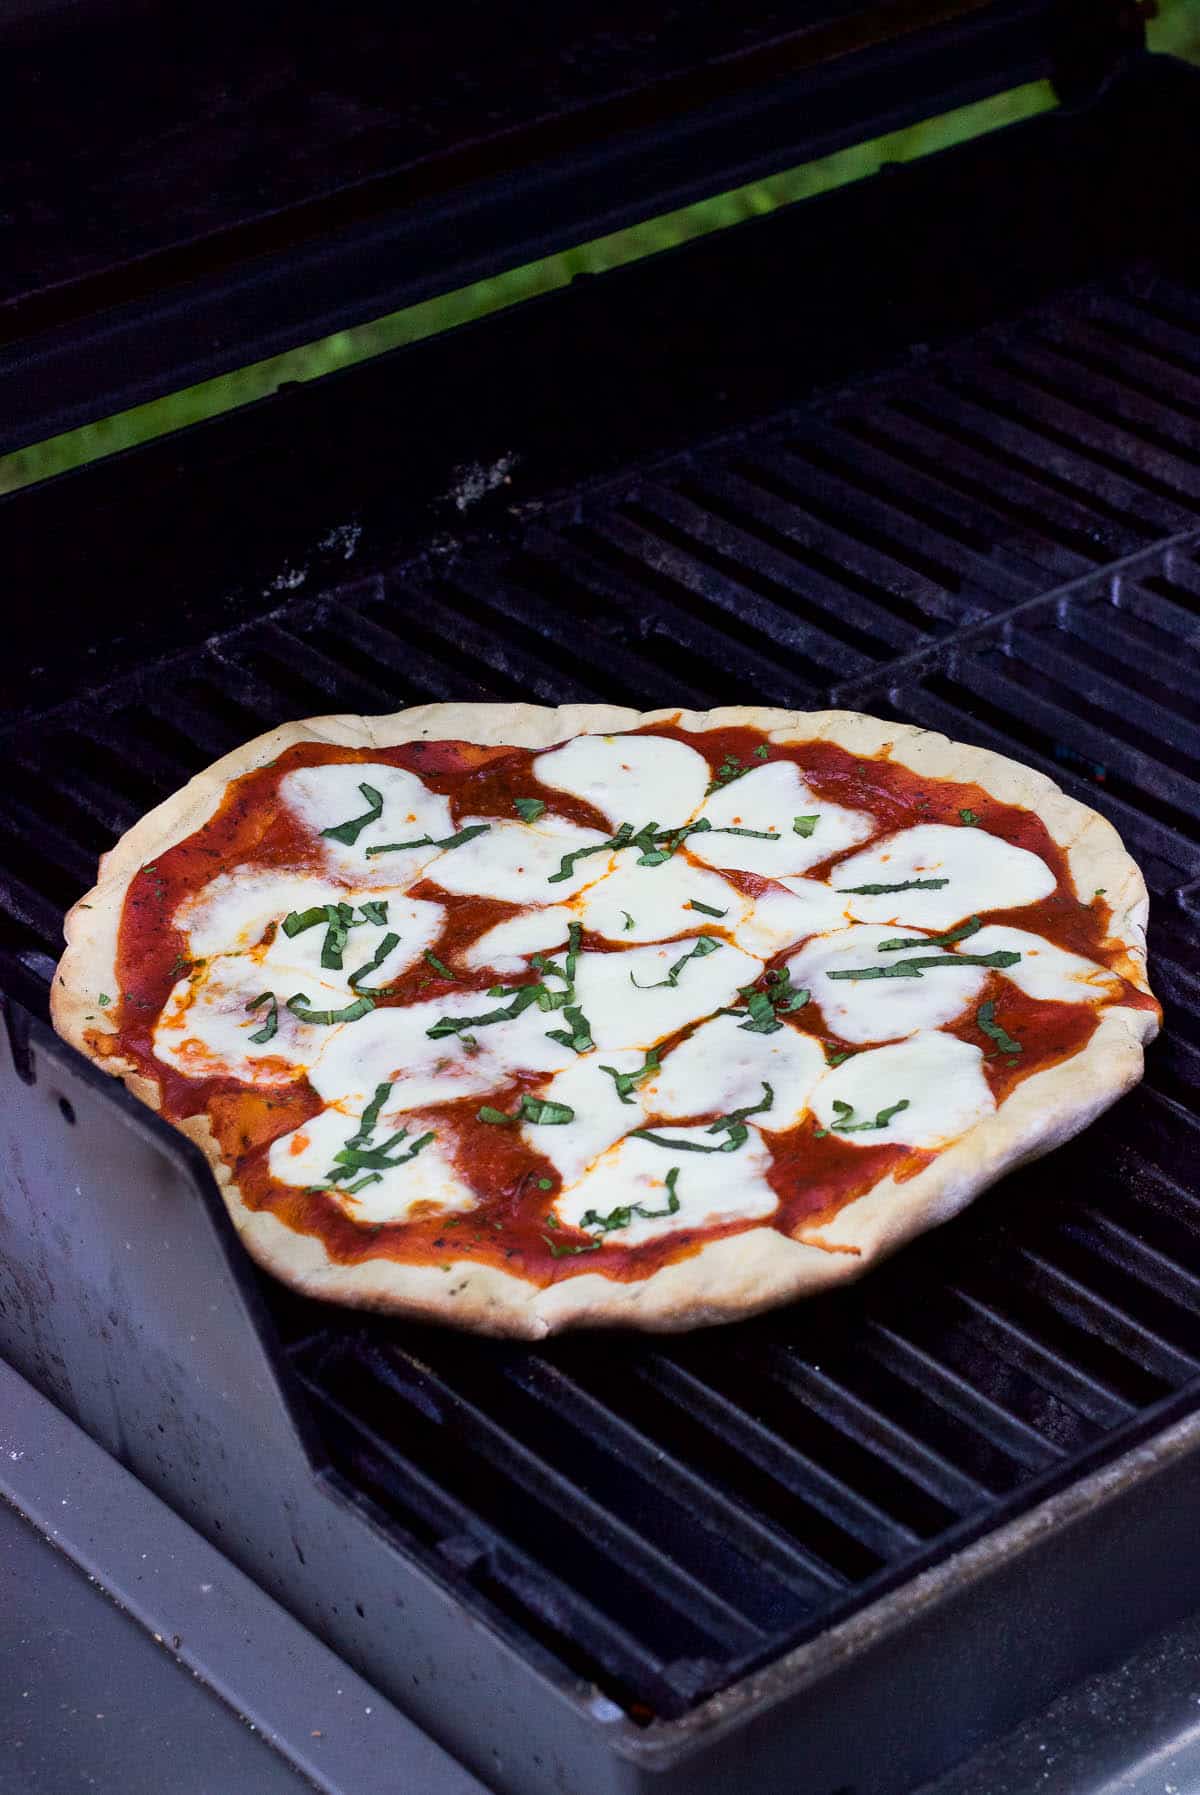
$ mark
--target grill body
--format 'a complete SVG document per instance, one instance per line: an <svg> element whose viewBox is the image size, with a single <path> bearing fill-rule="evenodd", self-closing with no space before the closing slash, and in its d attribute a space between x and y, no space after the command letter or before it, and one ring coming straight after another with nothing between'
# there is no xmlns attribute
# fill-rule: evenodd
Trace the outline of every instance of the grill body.
<svg viewBox="0 0 1200 1795"><path fill-rule="evenodd" d="M1200 1074L1200 747L1194 698L1200 611L1200 286L1183 207L1197 159L1195 83L1184 70L1142 66L1091 115L1057 117L673 256L30 494L6 506L36 659L6 741L0 820L9 1052L1 1075L8 1178L0 1211L0 1342L12 1363L272 1593L497 1787L515 1792L790 1788L800 1761L813 1790L902 1790L1144 1632L1200 1604L1185 1518L1200 1477L1200 1193L1195 1182ZM913 719L1038 765L1115 821L1153 890L1153 975L1168 1016L1145 1086L1054 1159L1022 1172L850 1293L671 1344L603 1337L518 1349L320 1309L262 1281L240 1254L209 1175L194 1151L52 1039L41 1016L61 916L113 835L213 756L284 717L453 697L707 704L744 694L792 706L838 704ZM60 605L64 646L47 654L38 597ZM786 283L809 270L802 341ZM1096 1565L1120 1583L1097 1626ZM420 442L393 441L400 417L420 419Z"/></svg>

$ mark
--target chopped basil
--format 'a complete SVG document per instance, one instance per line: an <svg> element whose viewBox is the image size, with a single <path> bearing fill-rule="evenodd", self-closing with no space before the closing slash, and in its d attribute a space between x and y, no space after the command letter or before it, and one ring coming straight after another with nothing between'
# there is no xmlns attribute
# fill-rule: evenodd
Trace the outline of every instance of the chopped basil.
<svg viewBox="0 0 1200 1795"><path fill-rule="evenodd" d="M964 826L976 826L979 821L979 816L971 809L965 808L959 810L959 816Z"/></svg>
<svg viewBox="0 0 1200 1795"><path fill-rule="evenodd" d="M357 1194L365 1188L377 1182L382 1182L382 1173L372 1172L367 1174L353 1184L346 1186L346 1194L352 1196Z"/></svg>
<svg viewBox="0 0 1200 1795"><path fill-rule="evenodd" d="M557 1244L544 1235L541 1237L549 1249L552 1257L559 1258L599 1250L601 1246L601 1242L597 1240L578 1244Z"/></svg>
<svg viewBox="0 0 1200 1795"><path fill-rule="evenodd" d="M401 937L393 932L388 932L381 940L374 955L366 962L348 975L348 983L358 996L378 994L363 987L361 981L365 976L378 969L395 947L399 944Z"/></svg>
<svg viewBox="0 0 1200 1795"><path fill-rule="evenodd" d="M548 1178L542 1177L537 1180L538 1188L543 1191L547 1191L551 1189L553 1185L553 1181Z"/></svg>
<svg viewBox="0 0 1200 1795"><path fill-rule="evenodd" d="M573 921L568 926L568 949L565 959L566 975L567 981L573 984L576 974L578 959L581 950L582 926L579 922Z"/></svg>
<svg viewBox="0 0 1200 1795"><path fill-rule="evenodd" d="M753 752L754 757L761 760L767 759L769 754L769 750L766 744L760 744Z"/></svg>
<svg viewBox="0 0 1200 1795"><path fill-rule="evenodd" d="M706 1131L710 1134L725 1132L729 1139L717 1146L708 1146L703 1143L666 1138L646 1129L632 1130L629 1138L639 1138L666 1149L708 1153L737 1151L750 1136L744 1122L749 1116L772 1109L774 1097L773 1088L763 1080L764 1101L731 1112L718 1118Z"/></svg>
<svg viewBox="0 0 1200 1795"><path fill-rule="evenodd" d="M535 1125L567 1125L575 1119L575 1110L568 1105L523 1094L516 1109L511 1115L486 1104L477 1113L478 1120L496 1125L512 1125L520 1121L526 1121Z"/></svg>
<svg viewBox="0 0 1200 1795"><path fill-rule="evenodd" d="M897 937L878 943L877 952L888 952L915 947L950 946L975 934L982 926L979 916L972 916L955 928L943 934L915 938Z"/></svg>
<svg viewBox="0 0 1200 1795"><path fill-rule="evenodd" d="M879 1110L873 1120L852 1121L854 1113L853 1105L834 1098L832 1106L838 1118L831 1125L829 1129L819 1129L814 1132L819 1138L831 1132L844 1132L872 1131L886 1128L894 1115L909 1107L909 1099L902 1099L889 1107Z"/></svg>
<svg viewBox="0 0 1200 1795"><path fill-rule="evenodd" d="M101 1008L107 1007L111 1004L112 1000L111 996L106 993L99 993L97 1002Z"/></svg>
<svg viewBox="0 0 1200 1795"><path fill-rule="evenodd" d="M635 1216L644 1219L656 1219L677 1214L682 1205L675 1189L680 1168L672 1167L666 1175L665 1182L668 1194L667 1205L659 1209L648 1209L639 1202L616 1207L605 1216L601 1216L595 1209L588 1209L582 1217L579 1226L584 1229L596 1229L603 1234L627 1226Z"/></svg>
<svg viewBox="0 0 1200 1795"><path fill-rule="evenodd" d="M385 844L368 848L365 852L369 858L392 852L427 846L433 846L439 849L448 850L459 847L490 829L491 825L485 823L467 827L446 838L438 839L427 836L409 841Z"/></svg>
<svg viewBox="0 0 1200 1795"><path fill-rule="evenodd" d="M287 999L287 1007L301 1022L316 1025L330 1025L358 1020L375 1008L373 998L363 995L341 1010L312 1010L308 1008L309 1000L306 994L298 993Z"/></svg>
<svg viewBox="0 0 1200 1795"><path fill-rule="evenodd" d="M1022 1044L1006 1032L1003 1027L995 1022L995 1002L990 1000L980 1006L976 1014L976 1020L980 1029L997 1044L995 1051L1008 1055L1019 1055L1023 1050Z"/></svg>
<svg viewBox="0 0 1200 1795"><path fill-rule="evenodd" d="M1094 892L1094 898L1098 897L1105 894L1106 888L1100 887L1102 888L1096 888Z"/></svg>
<svg viewBox="0 0 1200 1795"><path fill-rule="evenodd" d="M570 852L562 857L558 871L549 876L548 882L555 883L570 878L579 859L604 851L617 851L629 847L639 848L638 865L655 866L669 860L689 835L704 832L726 833L763 839L780 840L778 832L765 832L730 826L714 827L707 818L701 817L695 821L672 830L659 830L656 822L647 823L635 831L630 823L622 823L614 834L603 842Z"/></svg>
<svg viewBox="0 0 1200 1795"><path fill-rule="evenodd" d="M265 1023L258 1031L247 1038L252 1044L266 1044L276 1035L278 1028L278 1000L273 992L267 991L245 1004L246 1010L252 1012L260 1008L265 1003L270 1006ZM106 1003L108 999L101 997L101 1003Z"/></svg>
<svg viewBox="0 0 1200 1795"><path fill-rule="evenodd" d="M423 954L425 961L442 977L449 980L456 980L458 975L454 972L430 950L426 949Z"/></svg>
<svg viewBox="0 0 1200 1795"><path fill-rule="evenodd" d="M345 1145L352 1148L366 1145L377 1124L382 1109L392 1088L391 1082L382 1082L376 1086L372 1099L363 1112L358 1130Z"/></svg>
<svg viewBox="0 0 1200 1795"><path fill-rule="evenodd" d="M569 1026L569 1030L557 1030L547 1031L547 1038L569 1047L576 1053L581 1053L591 1050L595 1044L587 1020L580 1006L565 1006L563 1012L564 1018Z"/></svg>
<svg viewBox="0 0 1200 1795"><path fill-rule="evenodd" d="M819 814L796 816L793 821L793 832L804 838L812 837L819 820Z"/></svg>
<svg viewBox="0 0 1200 1795"><path fill-rule="evenodd" d="M924 969L942 966L981 966L994 969L1003 969L1015 964L1022 958L1021 953L1011 950L998 950L988 955L968 955L922 956L895 962L888 965L826 972L827 978L855 980L891 977L922 977Z"/></svg>
<svg viewBox="0 0 1200 1795"><path fill-rule="evenodd" d="M646 1054L643 1064L631 1072L626 1073L618 1072L613 1066L601 1065L600 1070L613 1077L618 1097L622 1103L629 1104L633 1102L632 1092L647 1078L657 1073L662 1068L657 1050L651 1048Z"/></svg>
<svg viewBox="0 0 1200 1795"><path fill-rule="evenodd" d="M847 1049L831 1053L826 1050L826 1065L831 1068L836 1067L852 1056L857 1050Z"/></svg>
<svg viewBox="0 0 1200 1795"><path fill-rule="evenodd" d="M491 1025L504 1021L514 1019L539 998L539 994L544 988L537 985L527 985L517 989L511 1005L475 1016L459 1018L443 1017L426 1031L429 1038L437 1039L453 1034L460 1034L465 1030Z"/></svg>
<svg viewBox="0 0 1200 1795"><path fill-rule="evenodd" d="M635 926L635 920L631 914L623 909L622 914L624 918L623 932L631 931Z"/></svg>
<svg viewBox="0 0 1200 1795"><path fill-rule="evenodd" d="M744 766L738 757L730 753L725 758L706 790L706 796L751 770L748 766Z"/></svg>
<svg viewBox="0 0 1200 1795"><path fill-rule="evenodd" d="M721 910L703 903L697 900L689 900L687 907L708 916L719 919L724 917L728 914L728 910Z"/></svg>
<svg viewBox="0 0 1200 1795"><path fill-rule="evenodd" d="M395 1168L411 1161L435 1136L433 1130L420 1136L397 1158L388 1158L389 1153L407 1138L408 1128L402 1128L379 1147L359 1147L348 1144L334 1155L336 1165L351 1171L364 1170L378 1171ZM329 1175L333 1178L344 1177L345 1172Z"/></svg>
<svg viewBox="0 0 1200 1795"><path fill-rule="evenodd" d="M302 912L293 911L284 917L282 927L286 936L290 938L307 929L327 920L327 905L318 905Z"/></svg>
<svg viewBox="0 0 1200 1795"><path fill-rule="evenodd" d="M389 905L387 900L368 900L360 904L363 920L376 926L384 926L388 920L388 913Z"/></svg>
<svg viewBox="0 0 1200 1795"><path fill-rule="evenodd" d="M377 789L366 783L360 783L358 787L369 807L364 814L341 824L321 831L323 837L331 838L348 845L353 845L364 828L379 818L383 808L383 796Z"/></svg>
<svg viewBox="0 0 1200 1795"><path fill-rule="evenodd" d="M790 1013L800 1009L811 1000L808 988L797 989L792 986L790 973L786 969L770 971L767 975L769 989L763 992L752 985L739 989L739 993L746 1001L750 1019L740 1025L746 1032L767 1033L775 1032L783 1026L777 1019L777 1012ZM725 1013L737 1015L739 1011L733 1010Z"/></svg>
<svg viewBox="0 0 1200 1795"><path fill-rule="evenodd" d="M837 888L846 895L884 895L914 890L929 890L940 889L949 884L949 878L931 878L904 881L896 883L873 883L851 888Z"/></svg>
<svg viewBox="0 0 1200 1795"><path fill-rule="evenodd" d="M672 964L665 979L649 985L639 984L631 970L629 976L631 982L637 989L650 990L667 987L676 988L678 984L681 972L690 960L706 957L721 947L722 943L710 936L702 936L696 942L694 947Z"/></svg>
<svg viewBox="0 0 1200 1795"><path fill-rule="evenodd" d="M536 798L515 798L513 807L523 821L530 824L536 821L546 810L546 802Z"/></svg>
<svg viewBox="0 0 1200 1795"><path fill-rule="evenodd" d="M348 941L349 930L353 923L353 911L350 905L343 903L326 905L327 930L321 947L320 962L323 969L342 970L344 950Z"/></svg>

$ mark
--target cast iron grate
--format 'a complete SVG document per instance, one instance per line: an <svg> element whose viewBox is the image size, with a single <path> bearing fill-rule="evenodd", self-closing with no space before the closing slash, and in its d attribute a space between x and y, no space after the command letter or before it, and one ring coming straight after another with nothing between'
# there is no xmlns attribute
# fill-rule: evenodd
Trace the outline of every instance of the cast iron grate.
<svg viewBox="0 0 1200 1795"><path fill-rule="evenodd" d="M1200 645L1200 297L1161 280L1090 289L907 370L518 520L503 538L378 574L232 630L14 729L3 747L0 843L8 960L45 979L67 905L113 836L210 759L280 719L335 709L383 710L427 698L609 699L708 705L736 690L788 705L842 704L910 718L1038 765L1113 819L1144 867L1155 897L1155 964L1168 1022L1144 1088L1046 1166L1031 1169L848 1294L679 1343L569 1340L531 1351L330 1313L271 1292L336 1469L388 1525L537 1658L598 1682L638 1716L673 1715L1158 1426L1200 1392L1200 1191L1185 1181L1200 1144L1200 732L1194 702Z"/></svg>

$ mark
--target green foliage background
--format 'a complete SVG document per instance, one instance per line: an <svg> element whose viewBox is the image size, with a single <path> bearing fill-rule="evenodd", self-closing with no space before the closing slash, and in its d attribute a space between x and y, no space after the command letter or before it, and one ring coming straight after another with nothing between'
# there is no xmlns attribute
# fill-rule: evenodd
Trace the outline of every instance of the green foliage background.
<svg viewBox="0 0 1200 1795"><path fill-rule="evenodd" d="M1052 108L1055 101L1048 82L1030 84L662 216L456 290L0 458L0 493L10 491L270 394L284 381L309 380L569 283L576 274L599 272L875 173L886 163L905 162ZM1159 15L1149 26L1150 47L1200 63L1200 0L1160 0Z"/></svg>

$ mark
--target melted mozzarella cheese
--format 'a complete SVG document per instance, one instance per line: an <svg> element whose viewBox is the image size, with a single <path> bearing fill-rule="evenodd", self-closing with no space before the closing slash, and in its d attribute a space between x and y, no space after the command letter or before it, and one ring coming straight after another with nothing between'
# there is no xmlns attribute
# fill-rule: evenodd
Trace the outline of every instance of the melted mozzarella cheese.
<svg viewBox="0 0 1200 1795"><path fill-rule="evenodd" d="M616 953L586 953L579 960L576 981L577 1000L588 1020L598 1049L648 1047L734 999L739 987L749 984L762 970L762 962L725 943L705 957L687 959L674 987L661 984L672 965L695 946L695 937Z"/></svg>
<svg viewBox="0 0 1200 1795"><path fill-rule="evenodd" d="M572 912L566 906L553 905L546 908L516 914L495 925L477 938L463 954L463 963L473 969L487 967L508 973L523 970L526 956L535 952L552 951L566 943Z"/></svg>
<svg viewBox="0 0 1200 1795"><path fill-rule="evenodd" d="M432 845L371 858L367 848L428 837L436 841L452 835L455 829L448 800L430 791L415 774L383 762L334 763L297 769L285 775L279 782L279 797L320 839L327 866L341 879L375 888L406 884L441 851ZM380 818L365 826L351 846L322 835L322 831L363 815L370 806L358 787L365 782L380 793L384 802Z"/></svg>
<svg viewBox="0 0 1200 1795"><path fill-rule="evenodd" d="M665 863L650 867L640 867L631 852L620 854L613 872L584 893L579 903L585 928L622 943L659 941L712 924L729 931L752 910L749 901L719 876L691 864L679 853ZM711 918L689 907L693 898L724 915Z"/></svg>
<svg viewBox="0 0 1200 1795"><path fill-rule="evenodd" d="M826 1074L813 1093L812 1108L820 1123L850 1143L865 1146L900 1143L917 1148L942 1148L993 1111L995 1103L983 1071L983 1055L980 1048L938 1031L922 1031L903 1041L857 1054ZM853 1121L869 1121L904 1098L909 1106L891 1117L884 1128L845 1132L833 1128L840 1115L834 1108L835 1100L851 1105Z"/></svg>
<svg viewBox="0 0 1200 1795"><path fill-rule="evenodd" d="M704 1023L665 1057L661 1072L642 1088L646 1114L666 1118L727 1113L763 1101L763 1084L769 1085L773 1098L771 1109L754 1116L754 1124L764 1130L781 1131L796 1125L806 1110L811 1091L825 1070L824 1053L816 1041L785 1025L770 1034L748 1032L735 1017L722 1016Z"/></svg>
<svg viewBox="0 0 1200 1795"><path fill-rule="evenodd" d="M288 996L308 988L308 981L318 979L339 993L338 1008L353 1000L355 993L348 980L373 958L388 933L399 935L399 943L361 981L372 991L398 978L439 937L445 912L440 905L395 895L388 899L388 919L382 926L362 921L351 927L342 956L342 970L322 968L320 961L326 930L320 923L290 938L280 929L260 960L263 984ZM298 975L302 984L286 982ZM331 899L326 885L323 902Z"/></svg>
<svg viewBox="0 0 1200 1795"><path fill-rule="evenodd" d="M746 1142L734 1153L700 1153L683 1149L676 1154L643 1140L627 1137L606 1152L579 1181L557 1198L553 1208L564 1223L578 1227L589 1209L607 1217L615 1208L637 1204L655 1212L668 1208L667 1172L677 1166L679 1174L674 1191L680 1204L676 1214L645 1217L633 1215L627 1225L596 1236L604 1244L631 1246L682 1229L708 1226L724 1221L760 1218L774 1213L779 1200L767 1180L771 1155L753 1127ZM672 1129L668 1138L711 1146L714 1138L701 1127Z"/></svg>
<svg viewBox="0 0 1200 1795"><path fill-rule="evenodd" d="M222 873L180 903L172 916L173 925L187 934L192 953L197 957L246 951L260 942L269 923L280 921L286 914L333 901L359 901L355 896L317 874L275 871L264 867L244 866ZM374 889L361 895L378 896Z"/></svg>
<svg viewBox="0 0 1200 1795"><path fill-rule="evenodd" d="M604 875L612 861L609 853L591 855L577 861L565 880L549 882L560 870L562 858L578 849L595 846L607 840L599 831L583 828L548 814L532 825L506 819L484 818L469 819L468 824L487 822L488 832L443 855L425 876L452 893L481 894L524 905L558 905Z"/></svg>
<svg viewBox="0 0 1200 1795"><path fill-rule="evenodd" d="M548 1039L547 1030L561 1024L561 1018L532 1006L513 1019L471 1030L479 1045L472 1050L455 1034L431 1039L427 1031L443 1016L460 1018L503 1006L506 1002L475 991L415 1004L379 1008L355 1022L339 1028L310 1071L310 1082L324 1100L341 1104L350 1113L362 1113L380 1082L394 1082L396 1104L403 1108L442 1103L496 1089L515 1071L554 1073L574 1058L569 1048Z"/></svg>
<svg viewBox="0 0 1200 1795"><path fill-rule="evenodd" d="M877 827L870 816L816 798L791 760L765 763L713 793L704 802L702 813L713 825L713 832L691 835L686 839L689 853L711 865L746 870L774 878L797 874L867 838ZM775 833L777 841L714 832L730 826ZM810 837L803 837L793 830L796 816L817 815L818 821Z"/></svg>
<svg viewBox="0 0 1200 1795"><path fill-rule="evenodd" d="M408 1162L378 1171L378 1181L352 1195L341 1185L329 1185L330 1193L348 1218L365 1226L407 1221L418 1204L432 1205L439 1212L462 1211L477 1207L478 1199L436 1137ZM336 1165L335 1155L357 1131L355 1119L336 1109L327 1110L271 1144L269 1159L271 1175L285 1184L303 1187L321 1183ZM381 1146L402 1127L407 1127L409 1143L437 1126L437 1119L408 1116L381 1122L372 1135L372 1144ZM394 1148L393 1158L404 1152L406 1141ZM349 1183L368 1175L360 1172Z"/></svg>
<svg viewBox="0 0 1200 1795"><path fill-rule="evenodd" d="M804 942L813 936L845 927L848 921L844 899L834 893L824 883L801 877L780 881L780 888L767 887L734 932L737 946L768 960L788 947Z"/></svg>
<svg viewBox="0 0 1200 1795"><path fill-rule="evenodd" d="M985 955L1002 949L1017 951L1023 956L1018 963L1002 971L1003 975L1034 999L1064 1002L1100 1002L1115 996L1120 988L1120 979L1106 968L1084 957L1058 947L1037 934L1001 925L989 925L978 931L963 947Z"/></svg>
<svg viewBox="0 0 1200 1795"><path fill-rule="evenodd" d="M297 1070L313 1062L332 1029L300 1022L286 1007L285 997L304 990L313 1009L344 1007L344 992L296 967L277 969L277 1030L269 1041L257 1044L249 1038L264 1028L269 1017L269 1004L249 1011L248 1004L268 989L261 967L253 958L214 956L201 971L175 985L153 1033L156 1055L190 1077L230 1076L258 1083L290 1082Z"/></svg>
<svg viewBox="0 0 1200 1795"><path fill-rule="evenodd" d="M628 820L636 826L654 818L667 826L689 821L700 805L710 778L707 761L696 750L674 739L648 736L613 736L585 735L536 758L533 771L543 784L583 799L602 813L614 826Z"/></svg>
<svg viewBox="0 0 1200 1795"><path fill-rule="evenodd" d="M857 1043L891 1040L953 1021L980 995L987 978L986 969L975 967L936 967L914 977L856 980L830 979L827 972L878 965L919 955L919 948L881 955L878 943L895 936L882 927L862 924L814 939L787 963L794 986L807 988L828 1024L841 1039ZM931 947L930 953L950 951Z"/></svg>
<svg viewBox="0 0 1200 1795"><path fill-rule="evenodd" d="M619 1051L583 1054L546 1084L539 1093L545 1098L568 1105L575 1112L573 1121L566 1124L522 1124L521 1133L527 1145L551 1162L565 1185L577 1179L598 1156L629 1131L642 1125L645 1114L640 1090L631 1091L628 1102L621 1102L614 1079L601 1069L602 1063L613 1066L617 1072L633 1072L643 1063L640 1051Z"/></svg>
<svg viewBox="0 0 1200 1795"><path fill-rule="evenodd" d="M928 824L899 832L839 863L829 878L834 888L847 892L846 903L852 915L865 921L906 923L932 929L944 929L974 913L1025 906L1048 896L1055 888L1055 875L1040 857L975 827ZM911 890L897 893L849 895L849 888L867 884L896 883L937 877L948 882L937 890Z"/></svg>

